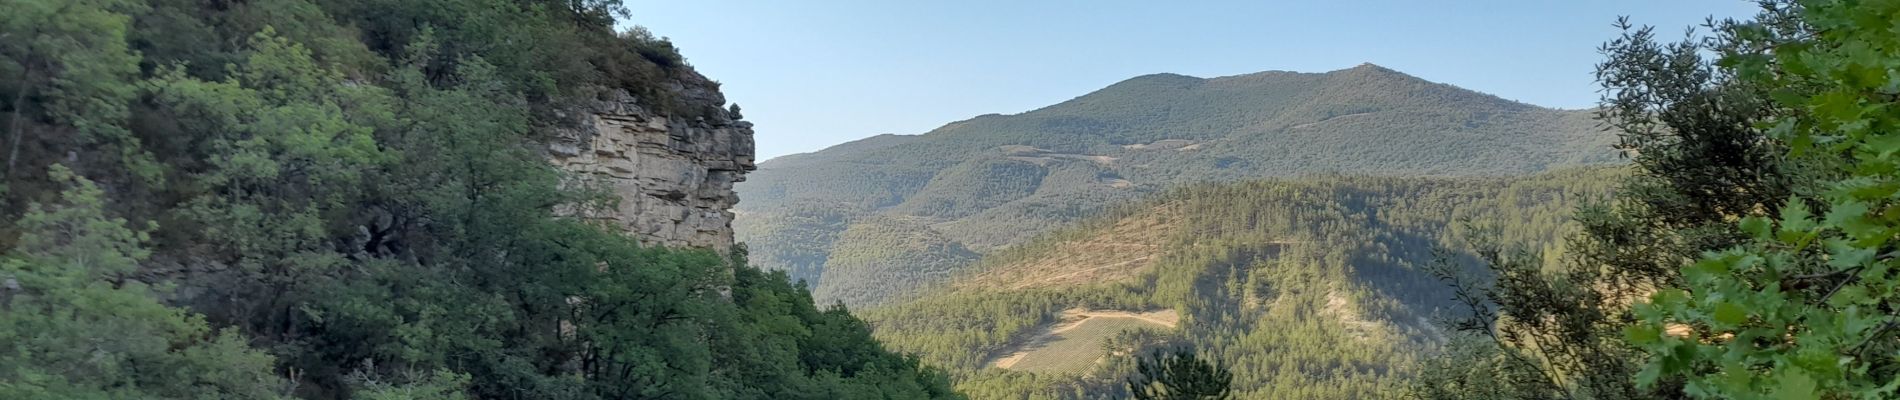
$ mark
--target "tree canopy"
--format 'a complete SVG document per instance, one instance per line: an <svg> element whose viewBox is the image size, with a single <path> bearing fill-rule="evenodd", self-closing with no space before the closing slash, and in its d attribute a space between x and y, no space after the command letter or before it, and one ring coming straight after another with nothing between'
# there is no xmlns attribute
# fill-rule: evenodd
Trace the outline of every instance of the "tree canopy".
<svg viewBox="0 0 1900 400"><path fill-rule="evenodd" d="M1444 370L1420 380L1416 392L1427 398L1519 398L1622 399L1626 398L1865 399L1893 397L1900 383L1891 355L1895 348L1892 255L1895 146L1894 69L1900 62L1891 21L1900 20L1900 2L1792 0L1762 2L1762 12L1752 19L1709 21L1704 34L1669 43L1657 39L1651 28L1624 26L1627 34L1606 44L1598 75L1607 90L1602 114L1613 124L1639 168L1611 203L1586 208L1579 214L1584 230L1571 241L1575 256L1560 265L1540 265L1522 251L1494 246L1484 265L1499 276L1496 283L1465 291L1474 317L1461 327L1492 342L1444 360Z"/></svg>
<svg viewBox="0 0 1900 400"><path fill-rule="evenodd" d="M2 0L0 6L0 136L7 152L0 234L0 389L3 398L486 398L619 399L955 398L942 374L882 348L866 325L841 309L822 309L783 276L749 268L742 249L664 249L640 244L609 227L560 215L556 210L604 206L613 196L569 184L542 154L552 130L573 120L574 105L614 91L629 93L654 112L685 118L726 112L726 105L676 94L680 81L702 82L672 44L641 29L614 30L625 11L616 1L526 0L421 1Z"/></svg>

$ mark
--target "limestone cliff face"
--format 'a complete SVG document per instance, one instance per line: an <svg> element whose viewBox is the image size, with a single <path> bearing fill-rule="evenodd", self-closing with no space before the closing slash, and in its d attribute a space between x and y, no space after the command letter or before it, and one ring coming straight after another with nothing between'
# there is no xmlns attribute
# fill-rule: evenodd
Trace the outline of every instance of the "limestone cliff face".
<svg viewBox="0 0 1900 400"><path fill-rule="evenodd" d="M725 103L715 84L691 72L671 84L670 90L683 105L672 109L700 110L701 116L687 117L664 114L623 92L610 92L573 115L580 120L578 126L559 130L548 147L552 164L573 173L585 184L609 190L621 199L615 209L589 211L583 217L601 219L620 227L643 243L673 247L704 247L726 252L733 244L733 207L739 200L732 187L755 167L752 123L739 121L719 107Z"/></svg>

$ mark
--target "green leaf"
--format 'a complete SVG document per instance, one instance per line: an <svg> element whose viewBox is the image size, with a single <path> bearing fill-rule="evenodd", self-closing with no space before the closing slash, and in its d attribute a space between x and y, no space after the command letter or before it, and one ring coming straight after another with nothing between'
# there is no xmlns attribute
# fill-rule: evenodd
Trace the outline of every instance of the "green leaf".
<svg viewBox="0 0 1900 400"><path fill-rule="evenodd" d="M1872 135L1864 140L1865 146L1879 157L1884 158L1892 157L1896 152L1900 152L1900 134L1890 133L1882 133Z"/></svg>
<svg viewBox="0 0 1900 400"><path fill-rule="evenodd" d="M1700 260L1689 267L1683 269L1684 278L1691 282L1702 282L1726 276L1730 270L1735 259L1733 256L1724 256L1720 257L1708 257ZM1657 301L1661 302L1660 297L1663 293L1659 292Z"/></svg>
<svg viewBox="0 0 1900 400"><path fill-rule="evenodd" d="M1733 325L1739 325L1748 321L1748 316L1747 311L1740 306L1730 302L1721 302L1715 306L1712 315L1713 320L1724 324Z"/></svg>
<svg viewBox="0 0 1900 400"><path fill-rule="evenodd" d="M1868 292L1865 287L1858 285L1848 285L1840 289L1827 299L1829 304L1836 307L1842 307L1863 302L1869 299Z"/></svg>
<svg viewBox="0 0 1900 400"><path fill-rule="evenodd" d="M1658 325L1650 324L1637 324L1625 328L1625 337L1629 340L1631 344L1639 346L1645 346L1659 342L1661 338L1662 330Z"/></svg>
<svg viewBox="0 0 1900 400"><path fill-rule="evenodd" d="M1812 400L1821 398L1817 391L1817 383L1805 373L1797 370L1793 370L1782 374L1783 376L1778 381L1779 385L1774 391L1774 398L1780 400Z"/></svg>
<svg viewBox="0 0 1900 400"><path fill-rule="evenodd" d="M1645 364L1635 377L1635 380L1639 386L1647 388L1654 386L1655 382L1659 380L1663 373L1661 365L1652 361L1651 363Z"/></svg>
<svg viewBox="0 0 1900 400"><path fill-rule="evenodd" d="M1833 205L1829 210L1823 221L1827 225L1839 226L1853 220L1863 218L1869 210L1869 206L1866 203L1855 200L1848 200Z"/></svg>
<svg viewBox="0 0 1900 400"><path fill-rule="evenodd" d="M1789 236L1798 237L1812 231L1817 225L1812 219L1812 214L1805 202L1792 196L1787 201L1782 209L1780 217L1781 221L1781 240L1790 243L1796 241Z"/></svg>
<svg viewBox="0 0 1900 400"><path fill-rule="evenodd" d="M1764 240L1772 238L1773 228L1773 224L1766 218L1755 216L1750 216L1742 219L1739 224L1740 228L1755 238Z"/></svg>
<svg viewBox="0 0 1900 400"><path fill-rule="evenodd" d="M1810 98L1790 88L1778 88L1769 93L1774 100L1788 106L1798 106L1807 104ZM1794 119L1782 119L1779 123L1790 126Z"/></svg>
<svg viewBox="0 0 1900 400"><path fill-rule="evenodd" d="M1859 119L1862 111L1860 104L1861 97L1849 89L1836 89L1816 97L1812 104L1812 110L1817 116L1839 122L1851 121Z"/></svg>

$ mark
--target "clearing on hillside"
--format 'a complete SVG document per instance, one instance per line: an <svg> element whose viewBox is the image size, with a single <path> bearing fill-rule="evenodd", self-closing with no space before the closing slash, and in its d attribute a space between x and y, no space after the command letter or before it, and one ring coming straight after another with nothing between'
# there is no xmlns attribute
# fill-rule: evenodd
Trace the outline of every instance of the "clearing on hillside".
<svg viewBox="0 0 1900 400"><path fill-rule="evenodd" d="M1101 344L1103 340L1121 332L1140 328L1171 329L1178 325L1179 316L1173 309L1138 313L1124 311L1072 309L1064 311L1062 319L1005 355L989 362L992 367L1031 372L1083 372L1096 363L1105 355Z"/></svg>
<svg viewBox="0 0 1900 400"><path fill-rule="evenodd" d="M975 273L953 284L958 288L984 290L1003 288L1014 290L1087 285L1131 280L1148 270L1164 249L1170 237L1176 233L1175 227L1183 210L1163 204L1144 215L1120 219L1108 228L1091 231L1087 236L1070 238L1051 244L1051 248L1030 253L1037 256L1003 263Z"/></svg>

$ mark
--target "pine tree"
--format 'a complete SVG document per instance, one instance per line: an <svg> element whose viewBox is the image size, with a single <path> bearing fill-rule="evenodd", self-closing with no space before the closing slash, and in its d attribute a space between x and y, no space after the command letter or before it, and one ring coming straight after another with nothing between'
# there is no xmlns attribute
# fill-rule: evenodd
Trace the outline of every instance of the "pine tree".
<svg viewBox="0 0 1900 400"><path fill-rule="evenodd" d="M1180 349L1169 354L1158 349L1151 356L1138 361L1137 374L1128 378L1125 384L1135 400L1223 400L1232 398L1231 386L1232 374L1222 366L1199 358L1196 353L1188 349Z"/></svg>

